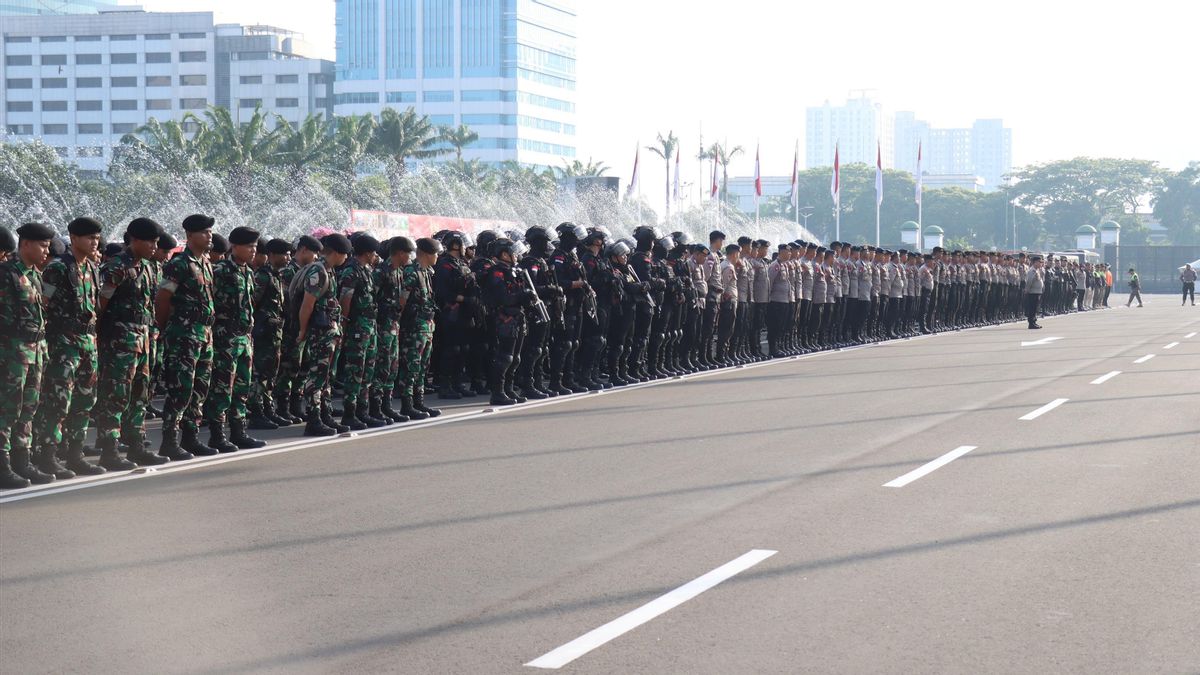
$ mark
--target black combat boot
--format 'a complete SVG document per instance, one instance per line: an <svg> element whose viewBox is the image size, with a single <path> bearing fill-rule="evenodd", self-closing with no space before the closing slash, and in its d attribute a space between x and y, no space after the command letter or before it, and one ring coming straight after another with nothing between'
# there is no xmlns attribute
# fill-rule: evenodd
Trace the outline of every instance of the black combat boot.
<svg viewBox="0 0 1200 675"><path fill-rule="evenodd" d="M381 402L379 397L371 397L368 408L366 417L359 417L372 428L377 428L390 425L393 421L384 415L381 408Z"/></svg>
<svg viewBox="0 0 1200 675"><path fill-rule="evenodd" d="M317 408L309 411L309 416L303 434L304 436L313 437L326 437L338 435L338 431L334 428L325 425L322 420L320 412Z"/></svg>
<svg viewBox="0 0 1200 675"><path fill-rule="evenodd" d="M82 441L69 443L61 456L65 463L65 466L79 476L92 476L104 474L107 471L102 467L89 463L84 457L84 450Z"/></svg>
<svg viewBox="0 0 1200 675"><path fill-rule="evenodd" d="M367 424L359 420L355 413L356 409L355 402L348 400L344 400L342 405L343 413L341 420L341 425L347 427L351 431L359 431L367 428Z"/></svg>
<svg viewBox="0 0 1200 675"><path fill-rule="evenodd" d="M446 400L457 400L463 398L463 393L452 385L450 376L446 375L439 376L439 383L437 395L439 399Z"/></svg>
<svg viewBox="0 0 1200 675"><path fill-rule="evenodd" d="M233 417L230 420L230 432L229 441L239 449L256 449L264 447L268 444L264 441L250 437L246 432L247 428L247 423L245 419Z"/></svg>
<svg viewBox="0 0 1200 675"><path fill-rule="evenodd" d="M440 416L442 413L441 409L432 408L425 405L424 400L424 393L422 390L421 392L415 393L413 399L413 407L425 413L431 418Z"/></svg>
<svg viewBox="0 0 1200 675"><path fill-rule="evenodd" d="M247 421L250 429L259 430L273 430L278 429L280 425L266 416L264 409L261 405L256 404L249 407L249 414Z"/></svg>
<svg viewBox="0 0 1200 675"><path fill-rule="evenodd" d="M375 394L378 400L380 412L387 418L391 420L395 423L402 423L410 421L408 417L394 410L391 405L390 397L380 394Z"/></svg>
<svg viewBox="0 0 1200 675"><path fill-rule="evenodd" d="M144 436L139 432L132 432L132 437L128 439L128 445L130 449L126 453L126 458L142 467L151 466L157 466L171 461L166 457L152 452L146 447Z"/></svg>
<svg viewBox="0 0 1200 675"><path fill-rule="evenodd" d="M277 411L273 402L268 402L264 404L264 416L268 419L276 424L278 428L290 426L295 423L290 416L281 413L281 411Z"/></svg>
<svg viewBox="0 0 1200 675"><path fill-rule="evenodd" d="M117 438L106 436L98 440L97 445L100 451L99 465L108 471L129 471L138 467L135 463L122 457L117 449Z"/></svg>
<svg viewBox="0 0 1200 675"><path fill-rule="evenodd" d="M209 432L209 437L207 445L222 454L232 453L237 451L239 447L228 440L225 430L223 421L218 421L210 420L206 422Z"/></svg>
<svg viewBox="0 0 1200 675"><path fill-rule="evenodd" d="M400 413L411 420L416 421L424 420L430 417L427 413L414 407L413 398L404 394L401 398L401 408Z"/></svg>
<svg viewBox="0 0 1200 675"><path fill-rule="evenodd" d="M57 445L48 443L44 443L37 455L37 465L38 469L45 473L53 475L56 480L67 480L75 477L77 475L63 464L59 460L56 455Z"/></svg>
<svg viewBox="0 0 1200 675"><path fill-rule="evenodd" d="M178 429L162 429L162 441L158 454L176 462L189 460L195 458L192 454L181 447L178 440Z"/></svg>
<svg viewBox="0 0 1200 675"><path fill-rule="evenodd" d="M55 480L54 475L45 473L37 469L31 462L31 456L29 448L21 448L13 447L10 453L13 471L18 475L27 479L35 485L47 484Z"/></svg>
<svg viewBox="0 0 1200 675"><path fill-rule="evenodd" d="M301 423L306 421L306 419L302 404L302 399L300 394L292 394L289 399L287 410L287 414L291 417L294 423Z"/></svg>
<svg viewBox="0 0 1200 675"><path fill-rule="evenodd" d="M12 469L8 453L0 449L0 489L6 490L19 489L28 487L32 484L29 480L15 473Z"/></svg>
<svg viewBox="0 0 1200 675"><path fill-rule="evenodd" d="M350 427L338 423L334 418L331 404L327 401L323 401L320 405L320 415L322 423L327 426L333 428L340 434L347 433L351 430Z"/></svg>

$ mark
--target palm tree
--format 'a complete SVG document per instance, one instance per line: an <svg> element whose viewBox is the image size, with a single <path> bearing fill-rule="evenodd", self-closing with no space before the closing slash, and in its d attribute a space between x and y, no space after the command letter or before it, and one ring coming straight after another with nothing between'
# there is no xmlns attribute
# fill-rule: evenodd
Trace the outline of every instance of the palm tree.
<svg viewBox="0 0 1200 675"><path fill-rule="evenodd" d="M190 112L180 120L160 122L154 117L130 134L123 136L120 142L125 157L151 160L155 165L152 169L180 176L202 167L212 138L206 125ZM187 123L197 124L197 130L189 137L184 129Z"/></svg>
<svg viewBox="0 0 1200 675"><path fill-rule="evenodd" d="M412 159L428 159L449 153L449 149L435 147L440 140L427 116L418 116L412 107L401 113L392 108L387 108L382 111L373 137L368 147L368 152L388 162L388 177L394 199L399 199L399 182L407 172L407 160Z"/></svg>
<svg viewBox="0 0 1200 675"><path fill-rule="evenodd" d="M548 168L538 171L537 169L514 160L509 160L500 164L496 172L500 188L505 191L541 191L553 189L556 183L555 170Z"/></svg>
<svg viewBox="0 0 1200 675"><path fill-rule="evenodd" d="M475 142L479 139L479 135L464 124L460 124L457 128L445 126L440 129L440 140L445 142L454 148L457 162L462 163L462 154L463 148Z"/></svg>
<svg viewBox="0 0 1200 675"><path fill-rule="evenodd" d="M248 120L240 123L234 120L228 108L211 106L204 112L213 141L208 149L208 163L211 168L226 170L234 185L243 186L253 167L269 164L273 160L281 135L281 129L269 130L267 126L267 116L258 105Z"/></svg>
<svg viewBox="0 0 1200 675"><path fill-rule="evenodd" d="M718 158L720 166L727 168L730 162L739 155L744 153L744 149L740 145L727 149L720 143L714 143L706 150L702 150L696 159L709 159ZM720 192L720 197L723 202L727 195L727 170L722 177L722 182Z"/></svg>
<svg viewBox="0 0 1200 675"><path fill-rule="evenodd" d="M353 175L358 165L367 154L368 148L376 129L376 118L368 113L358 116L353 115L335 118L336 130L335 134L336 152L334 163L337 168L345 173Z"/></svg>
<svg viewBox="0 0 1200 675"><path fill-rule="evenodd" d="M294 176L304 176L313 168L324 168L331 163L338 149L338 144L333 132L333 125L324 120L321 114L307 116L299 126L294 128L281 116L277 116L276 132L279 137L278 150L274 159L275 163L288 168Z"/></svg>
<svg viewBox="0 0 1200 675"><path fill-rule="evenodd" d="M577 159L569 163L564 162L564 167L557 169L562 178L581 177L599 177L604 175L610 169L603 162L595 161L589 157L586 164Z"/></svg>
<svg viewBox="0 0 1200 675"><path fill-rule="evenodd" d="M646 146L650 151L664 159L666 167L665 194L665 200L666 208L665 212L667 222L670 218L671 184L671 161L675 154L680 142L678 138L674 135L673 131L668 131L668 137L664 138L659 132L657 135L657 146Z"/></svg>

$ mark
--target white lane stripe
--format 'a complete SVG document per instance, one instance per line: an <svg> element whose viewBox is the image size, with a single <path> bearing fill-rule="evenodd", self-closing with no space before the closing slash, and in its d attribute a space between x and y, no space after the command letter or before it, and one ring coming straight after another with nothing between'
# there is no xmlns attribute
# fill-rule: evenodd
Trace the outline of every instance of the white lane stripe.
<svg viewBox="0 0 1200 675"><path fill-rule="evenodd" d="M1193 332L1185 336L1185 339L1189 339L1196 336L1197 334L1197 332Z"/></svg>
<svg viewBox="0 0 1200 675"><path fill-rule="evenodd" d="M892 487L897 488L902 487L930 473L977 448L977 446L960 446L960 447L937 458L916 469L897 478L883 485L885 487Z"/></svg>
<svg viewBox="0 0 1200 675"><path fill-rule="evenodd" d="M1134 361L1134 364L1139 364L1144 363L1150 360L1156 356L1155 354L1148 354Z"/></svg>
<svg viewBox="0 0 1200 675"><path fill-rule="evenodd" d="M1173 342L1163 347L1164 350L1168 350L1172 349L1180 344L1179 342Z"/></svg>
<svg viewBox="0 0 1200 675"><path fill-rule="evenodd" d="M1102 384L1107 381L1120 374L1123 371L1112 371L1107 374L1102 376L1091 382L1091 384L1096 385Z"/></svg>
<svg viewBox="0 0 1200 675"><path fill-rule="evenodd" d="M1060 398L1053 401L1032 412L1029 413L1019 419L1023 421L1028 421L1033 420L1050 411L1060 406L1070 400L1065 398Z"/></svg>
<svg viewBox="0 0 1200 675"><path fill-rule="evenodd" d="M755 549L659 597L640 607L569 642L524 665L546 669L557 669L610 641L672 609L774 555L777 551Z"/></svg>

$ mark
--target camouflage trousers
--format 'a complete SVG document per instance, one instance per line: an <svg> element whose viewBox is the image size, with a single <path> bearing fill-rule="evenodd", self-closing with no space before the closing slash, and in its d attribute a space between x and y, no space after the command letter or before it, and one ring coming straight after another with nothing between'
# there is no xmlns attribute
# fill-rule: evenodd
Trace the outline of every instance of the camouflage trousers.
<svg viewBox="0 0 1200 675"><path fill-rule="evenodd" d="M0 416L0 452L7 453L16 448L29 449L31 441L33 420L39 403L42 373L46 356L44 343L27 343L7 338L0 338Z"/></svg>
<svg viewBox="0 0 1200 675"><path fill-rule="evenodd" d="M376 357L377 339L373 324L369 325L351 325L347 327L347 333L343 336L342 357L344 380L343 399L361 405L368 403L369 391Z"/></svg>
<svg viewBox="0 0 1200 675"><path fill-rule="evenodd" d="M295 329L289 326L283 333L280 355L279 369L276 379L273 396L280 406L288 406L291 395L302 391L305 372L303 360L303 349L296 341Z"/></svg>
<svg viewBox="0 0 1200 675"><path fill-rule="evenodd" d="M399 359L400 365L400 377L399 384L401 396L413 396L415 391L424 386L426 374L429 366L433 340L432 323L425 326L419 326L405 334Z"/></svg>
<svg viewBox="0 0 1200 675"><path fill-rule="evenodd" d="M149 360L151 372L149 383L149 398L153 397L156 386L162 383L163 350L163 341L160 332L155 328L151 326L149 343L150 351L150 356Z"/></svg>
<svg viewBox="0 0 1200 675"><path fill-rule="evenodd" d="M250 396L253 358L253 349L250 335L233 335L214 338L212 373L207 397L204 402L203 411L204 419L209 422L224 423L227 418L242 420L247 417L247 404Z"/></svg>
<svg viewBox="0 0 1200 675"><path fill-rule="evenodd" d="M44 369L41 401L35 419L34 427L42 444L58 446L65 441L68 447L82 446L89 424L89 415L96 401L97 367L96 339L94 335L85 335L72 341L56 340L49 345L48 356Z"/></svg>
<svg viewBox="0 0 1200 675"><path fill-rule="evenodd" d="M273 396L276 389L281 370L283 333L283 326L256 328L256 332L253 339L253 386L250 407L255 410L275 407ZM279 400L281 406L287 406L287 399L283 398Z"/></svg>
<svg viewBox="0 0 1200 675"><path fill-rule="evenodd" d="M95 418L98 439L125 437L130 439L144 435L145 408L150 399L151 375L150 353L121 350L103 349L100 356L100 374L97 387L97 403L93 411Z"/></svg>
<svg viewBox="0 0 1200 675"><path fill-rule="evenodd" d="M371 375L371 396L381 395L386 399L391 397L391 391L398 375L399 369L399 334L397 329L393 328L389 329L385 328L378 333L376 355Z"/></svg>
<svg viewBox="0 0 1200 675"><path fill-rule="evenodd" d="M308 335L303 346L303 360L306 365L303 388L303 395L309 411L318 410L322 402L330 402L331 375L340 336L333 331L319 331Z"/></svg>
<svg viewBox="0 0 1200 675"><path fill-rule="evenodd" d="M210 330L179 329L175 326L169 325L164 337L164 355L163 359L164 376L167 393L164 406L163 429L182 428L188 431L197 431L200 422L202 406L208 395L212 367L213 349Z"/></svg>

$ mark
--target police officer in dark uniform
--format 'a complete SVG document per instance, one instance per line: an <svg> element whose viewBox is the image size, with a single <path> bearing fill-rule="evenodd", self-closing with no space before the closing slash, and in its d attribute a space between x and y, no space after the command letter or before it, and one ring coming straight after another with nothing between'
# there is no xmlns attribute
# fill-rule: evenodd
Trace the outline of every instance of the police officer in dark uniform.
<svg viewBox="0 0 1200 675"><path fill-rule="evenodd" d="M483 283L484 300L492 310L495 340L493 348L493 360L488 375L488 383L491 394L490 404L502 406L512 405L527 400L514 391L514 380L519 362L522 343L526 333L525 307L533 303L537 296L535 291L527 286L523 275L514 270L515 263L524 254L524 245L507 238L501 238L492 243L492 252L495 263Z"/></svg>
<svg viewBox="0 0 1200 675"><path fill-rule="evenodd" d="M523 396L537 401L558 394L549 392L542 388L541 372L548 353L547 341L551 330L563 323L564 295L547 260L552 253L551 236L545 227L535 226L527 229L525 235L528 250L519 262L520 267L527 271L538 295L546 306L551 321L545 323L531 322L523 346L518 370L517 383Z"/></svg>
<svg viewBox="0 0 1200 675"><path fill-rule="evenodd" d="M586 280L586 273L576 253L576 248L587 235L583 227L565 221L556 228L559 238L559 244L552 253L550 262L558 283L565 295L563 326L553 329L551 345L549 383L550 391L562 395L587 392L586 388L578 385L573 380L575 354L580 345L582 318L585 313L594 314L596 305L594 292Z"/></svg>
<svg viewBox="0 0 1200 675"><path fill-rule="evenodd" d="M654 296L657 309L651 326L647 369L653 377L661 378L677 374L667 364L667 353L674 331L679 301L679 287L672 268L667 259L669 252L675 245L672 235L668 234L656 239L652 245L650 266L651 278L647 280L651 285L651 292Z"/></svg>
<svg viewBox="0 0 1200 675"><path fill-rule="evenodd" d="M473 325L475 293L476 278L464 258L467 239L461 232L447 232L442 239L443 252L436 264L433 281L434 293L441 311L435 338L438 343L439 360L437 365L438 395L439 399L462 399L462 394L457 388L465 374L469 340L469 332Z"/></svg>
<svg viewBox="0 0 1200 675"><path fill-rule="evenodd" d="M576 370L576 383L594 392L604 389L604 384L594 377L594 367L606 348L609 316L607 309L599 300L599 294L596 288L597 278L606 274L607 263L603 255L603 249L606 243L606 234L602 231L593 229L587 233L580 246L580 262L584 267L588 283L597 294L596 311L594 316L582 315L581 345Z"/></svg>

